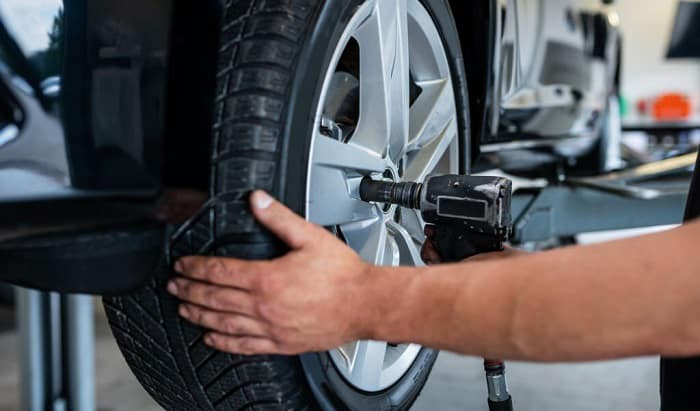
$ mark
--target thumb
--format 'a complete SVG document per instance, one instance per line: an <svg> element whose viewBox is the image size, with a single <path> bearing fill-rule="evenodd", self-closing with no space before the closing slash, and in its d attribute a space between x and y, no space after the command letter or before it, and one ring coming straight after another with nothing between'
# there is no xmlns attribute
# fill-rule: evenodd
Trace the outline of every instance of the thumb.
<svg viewBox="0 0 700 411"><path fill-rule="evenodd" d="M250 198L251 207L254 214L260 223L283 241L292 249L298 249L303 247L311 242L316 234L315 226L304 219L265 192L260 190L253 192Z"/></svg>

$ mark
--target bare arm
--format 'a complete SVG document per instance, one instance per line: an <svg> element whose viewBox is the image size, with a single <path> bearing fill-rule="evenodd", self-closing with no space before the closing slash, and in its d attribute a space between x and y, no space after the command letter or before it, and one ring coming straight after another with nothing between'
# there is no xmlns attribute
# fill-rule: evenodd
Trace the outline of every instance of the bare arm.
<svg viewBox="0 0 700 411"><path fill-rule="evenodd" d="M387 270L382 274L406 276L397 300L405 303L391 311L390 321L379 325L376 338L384 339L392 337L459 352L499 358L550 361L574 361L613 358L649 354L676 356L700 353L700 255L697 244L700 240L700 222L671 231L634 239L583 247L575 247L505 259L431 267L417 276L409 270L398 272Z"/></svg>
<svg viewBox="0 0 700 411"><path fill-rule="evenodd" d="M700 354L700 256L693 242L700 240L700 223L648 237L586 247L575 247L533 255L423 268L383 268L365 265L354 252L323 229L306 222L278 203L257 192L251 202L257 218L291 247L290 253L276 260L254 262L231 259L192 257L181 260L176 268L184 276L171 283L169 290L184 301L180 315L212 331L204 341L223 351L246 354L275 353L290 354L331 349L349 341L361 339L413 342L441 349L487 357L550 361L570 361L612 358L648 354L679 355Z"/></svg>

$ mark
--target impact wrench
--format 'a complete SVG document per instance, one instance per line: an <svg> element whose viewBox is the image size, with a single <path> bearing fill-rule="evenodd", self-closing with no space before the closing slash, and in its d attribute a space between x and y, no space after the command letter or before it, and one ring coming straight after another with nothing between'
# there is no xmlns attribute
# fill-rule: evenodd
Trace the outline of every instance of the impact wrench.
<svg viewBox="0 0 700 411"><path fill-rule="evenodd" d="M360 187L360 198L366 202L396 205L405 208L420 210L423 220L427 223L435 226L434 243L444 262L458 262L478 254L502 251L512 232L511 204L512 190L512 182L508 179L496 177L447 175L429 178L425 183L382 181L364 177ZM513 411L512 399L507 390L504 362L498 360L484 360L487 381L489 410L494 411Z"/></svg>

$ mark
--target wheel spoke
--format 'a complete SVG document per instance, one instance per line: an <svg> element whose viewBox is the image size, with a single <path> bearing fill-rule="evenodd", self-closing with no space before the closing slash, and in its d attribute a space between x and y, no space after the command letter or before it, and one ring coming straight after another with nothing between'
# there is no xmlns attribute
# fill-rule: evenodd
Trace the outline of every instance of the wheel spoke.
<svg viewBox="0 0 700 411"><path fill-rule="evenodd" d="M416 210L403 209L401 212L401 225L417 243L421 243L425 240L424 229L424 224L422 219L419 214L420 212Z"/></svg>
<svg viewBox="0 0 700 411"><path fill-rule="evenodd" d="M308 194L307 213L309 221L322 226L336 226L350 223L376 220L376 207L361 201L350 194L358 190L361 180L360 178L348 179L341 170L315 167L311 171L315 189Z"/></svg>
<svg viewBox="0 0 700 411"><path fill-rule="evenodd" d="M423 181L435 168L455 140L457 133L456 123L453 119L439 135L424 147L410 155L404 177L405 181Z"/></svg>
<svg viewBox="0 0 700 411"><path fill-rule="evenodd" d="M332 168L344 170L353 170L360 174L365 174L368 172L383 172L386 168L386 161L379 156L376 152L373 152L352 142L346 144L323 135L317 133L314 142L312 157L312 165L327 168Z"/></svg>
<svg viewBox="0 0 700 411"><path fill-rule="evenodd" d="M387 247L387 229L380 211L374 207L374 211L377 215L374 218L341 225L341 230L346 240L347 244L359 254L366 262L377 265L381 265L385 262L385 258Z"/></svg>
<svg viewBox="0 0 700 411"><path fill-rule="evenodd" d="M344 360L348 369L351 369L355 356L357 348L359 341L354 341L345 344L337 348L338 353L340 353Z"/></svg>
<svg viewBox="0 0 700 411"><path fill-rule="evenodd" d="M368 391L376 391L381 389L381 380L387 348L387 342L369 341L360 341L356 348L351 371L352 378L359 386Z"/></svg>
<svg viewBox="0 0 700 411"><path fill-rule="evenodd" d="M334 226L376 218L375 207L359 200L359 187L362 177L371 172L381 172L385 170L386 162L375 153L351 143L346 144L320 134L316 135L312 154L311 179L314 189L309 192L307 208L307 214L310 221L323 226Z"/></svg>
<svg viewBox="0 0 700 411"><path fill-rule="evenodd" d="M440 137L450 121L454 121L454 93L449 79L442 79L438 80L422 82L418 84L422 91L419 97L413 104L410 110L410 127L408 147L408 151L419 150L431 142L436 138Z"/></svg>
<svg viewBox="0 0 700 411"><path fill-rule="evenodd" d="M425 264L420 256L420 252L417 245L412 236L406 229L397 223L391 222L388 225L389 232L396 242L400 255L400 266L421 266Z"/></svg>
<svg viewBox="0 0 700 411"><path fill-rule="evenodd" d="M384 259L383 266L399 266L401 262L402 255L402 251L397 240L391 235L387 235L385 246Z"/></svg>
<svg viewBox="0 0 700 411"><path fill-rule="evenodd" d="M410 84L408 38L408 20L406 0L379 0L374 3L372 14L358 29L355 37L359 43L360 53L360 115L358 127L353 140L359 144L386 155L397 162L405 152L408 141Z"/></svg>

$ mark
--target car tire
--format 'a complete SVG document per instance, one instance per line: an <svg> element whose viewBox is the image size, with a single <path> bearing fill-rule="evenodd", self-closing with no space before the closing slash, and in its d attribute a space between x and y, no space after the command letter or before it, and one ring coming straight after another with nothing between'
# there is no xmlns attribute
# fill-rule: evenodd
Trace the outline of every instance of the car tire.
<svg viewBox="0 0 700 411"><path fill-rule="evenodd" d="M179 318L177 312L178 302L164 291L165 284L173 275L171 264L176 258L187 255L212 255L250 259L269 259L283 254L286 248L256 223L247 206L248 194L255 189L267 190L301 215L306 211L309 153L321 90L320 81L328 69L337 42L351 18L364 1L270 0L225 1L221 33L211 172L211 201L186 224L173 231L161 265L149 285L131 295L105 298L104 305L117 343L138 380L159 404L169 410L306 410L315 409L382 410L404 410L410 408L426 381L438 352L422 348L411 366L396 383L378 392L366 392L351 385L337 372L327 354L309 354L299 357L231 355L216 351L203 344L203 330ZM439 31L448 59L457 111L456 128L461 147L468 148L469 125L466 80L458 33L447 0L420 0ZM469 153L459 151L463 172Z"/></svg>

